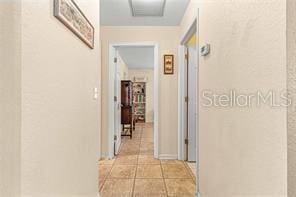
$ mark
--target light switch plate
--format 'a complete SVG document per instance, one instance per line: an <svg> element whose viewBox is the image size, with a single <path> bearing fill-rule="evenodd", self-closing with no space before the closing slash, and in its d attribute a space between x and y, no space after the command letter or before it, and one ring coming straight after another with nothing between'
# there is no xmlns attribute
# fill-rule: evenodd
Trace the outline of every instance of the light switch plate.
<svg viewBox="0 0 296 197"><path fill-rule="evenodd" d="M96 100L98 99L98 88L96 86L93 90L94 95L93 93L93 99Z"/></svg>

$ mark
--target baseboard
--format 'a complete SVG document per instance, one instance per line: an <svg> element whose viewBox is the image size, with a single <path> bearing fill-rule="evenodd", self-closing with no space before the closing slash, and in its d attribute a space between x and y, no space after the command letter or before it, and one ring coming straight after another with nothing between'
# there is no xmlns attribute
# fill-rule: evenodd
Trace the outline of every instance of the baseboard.
<svg viewBox="0 0 296 197"><path fill-rule="evenodd" d="M178 155L172 154L159 154L159 159L168 160L177 160L178 159Z"/></svg>
<svg viewBox="0 0 296 197"><path fill-rule="evenodd" d="M101 154L101 159L109 159L109 155L104 153Z"/></svg>

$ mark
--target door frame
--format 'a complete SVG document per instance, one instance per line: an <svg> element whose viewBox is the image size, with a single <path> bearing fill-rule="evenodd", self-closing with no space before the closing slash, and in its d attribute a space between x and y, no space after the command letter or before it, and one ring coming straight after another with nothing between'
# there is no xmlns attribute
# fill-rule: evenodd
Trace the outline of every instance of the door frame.
<svg viewBox="0 0 296 197"><path fill-rule="evenodd" d="M121 94L121 80L122 80L120 76L120 68L118 67L119 63L118 55L118 51L117 50L115 54L117 57L117 62L114 62L114 64L116 68L114 75L116 79L120 79L118 80L120 81L116 80L117 84L117 88L115 92L114 90L114 94L116 91L117 97L117 101L116 99L117 104L116 108L114 105L114 112L115 112L116 109L118 114L114 113L114 117L116 117L116 114L119 119L116 121L118 121L118 125L117 126L118 132L121 132L122 128L120 123L121 119L121 105L120 107L121 102L120 98ZM116 147L114 143L114 150L115 150L114 155L118 154L121 143L121 137L117 137L116 142L117 140L118 146L117 145ZM115 127L115 122L114 125ZM115 100L114 101L115 103ZM114 130L115 132L115 129ZM115 142L115 139L114 140Z"/></svg>
<svg viewBox="0 0 296 197"><path fill-rule="evenodd" d="M197 110L196 125L196 148L197 146L196 155L196 172L197 176L199 176L200 172L199 145L200 145L199 140L200 131L199 130L199 115L200 117L199 110L199 71L200 61L199 63L200 56L199 47L200 43L199 38L200 40L199 29L199 8L197 8L193 19L186 30L185 34L181 37L180 41L179 50L179 56L178 89L178 101L179 99L178 106L178 160L185 160L185 152L186 122L186 118L185 91L186 93L185 86L185 65L186 67L185 51L186 49L185 44L191 37L195 32L197 37L196 45L197 57L197 74L196 72L197 80L197 86L196 94L197 92L196 101L197 105L196 106ZM197 194L199 197L199 185L200 181L198 181L197 182ZM200 180L200 176L196 178Z"/></svg>
<svg viewBox="0 0 296 197"><path fill-rule="evenodd" d="M121 47L153 47L154 49L154 106L154 157L157 158L159 157L159 149L158 140L159 132L158 134L159 122L159 84L159 47L158 43L154 42L125 42L123 43L109 43L108 64L108 158L110 159L114 157L114 101L114 70L115 72L114 57L116 48Z"/></svg>
<svg viewBox="0 0 296 197"><path fill-rule="evenodd" d="M181 160L185 160L185 152L186 146L185 148L186 127L186 106L185 102L186 90L185 65L186 67L187 62L185 58L185 51L186 49L185 44L191 37L195 32L197 36L196 50L197 48L197 66L199 69L199 43L198 38L199 40L198 33L198 15L193 21L186 32L186 33L182 38L180 42L179 51L179 72L178 91L178 95L179 99L178 108L179 113L178 114L178 121L179 125L178 130L178 159ZM198 136L198 125L199 119L197 116L197 129L196 127L197 133L197 138ZM199 80L199 73L197 68L197 80ZM198 83L197 86L197 93L198 95L199 90ZM199 110L199 106L197 105L197 113ZM199 99L197 94L197 103L198 103ZM198 162L198 156L197 158L196 156L197 160Z"/></svg>

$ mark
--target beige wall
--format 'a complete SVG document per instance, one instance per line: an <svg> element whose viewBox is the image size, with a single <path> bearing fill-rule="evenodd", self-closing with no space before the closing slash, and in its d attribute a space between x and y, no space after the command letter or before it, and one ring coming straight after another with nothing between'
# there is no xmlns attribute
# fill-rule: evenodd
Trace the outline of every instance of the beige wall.
<svg viewBox="0 0 296 197"><path fill-rule="evenodd" d="M98 173L97 162L99 155L100 121L100 100L93 100L93 87L100 87L100 57L99 34L100 30L99 23L99 0L76 0L77 3L92 23L96 29L94 50L89 49L86 45L53 16L53 1L43 0L31 0L22 2L22 117L21 158L21 188L22 196L35 197L72 197L76 196L95 197L98 192Z"/></svg>
<svg viewBox="0 0 296 197"><path fill-rule="evenodd" d="M193 0L191 6L182 23L182 33L188 27L194 15L194 8L200 7L199 40L201 44L207 43L211 44L211 54L207 57L200 57L199 80L200 96L203 90L208 89L218 92L226 93L233 89L251 93L258 90L265 92L269 90L281 91L286 89L285 26L286 15L285 2L280 0L270 1L212 0L213 1ZM286 155L287 149L286 135L287 119L287 108L278 108L272 109L267 106L248 108L203 108L200 102L200 108L199 112L200 122L199 128L200 132L199 146L200 162L200 181L201 197L287 197L287 159Z"/></svg>
<svg viewBox="0 0 296 197"><path fill-rule="evenodd" d="M295 13L296 5L296 1L292 0L288 0L287 3L287 74L288 82L287 87L290 95L294 102L294 105L288 108L288 197L292 197L296 196L296 186L295 188L296 182L296 113L295 109L296 93L296 80L295 82L296 76L295 70L296 62L296 35L295 37L296 29L296 11Z"/></svg>
<svg viewBox="0 0 296 197"><path fill-rule="evenodd" d="M128 80L129 78L129 72L128 68L126 64L123 60L119 54L118 56L118 65L120 69L120 76L121 80Z"/></svg>
<svg viewBox="0 0 296 197"><path fill-rule="evenodd" d="M19 196L20 184L20 115L21 111L20 102L21 81L20 47L21 42L20 39L20 0L11 0L9 1L1 1L0 4L0 197L12 197Z"/></svg>
<svg viewBox="0 0 296 197"><path fill-rule="evenodd" d="M108 152L108 107L108 69L108 43L127 42L143 42L148 41L157 42L159 45L159 115L159 153L160 155L164 154L176 156L177 154L177 122L178 99L177 97L178 93L177 89L178 83L177 76L177 72L173 75L163 75L163 63L162 56L165 54L174 54L176 63L175 67L175 71L178 70L177 60L179 35L179 27L103 27L101 32L102 36L102 89L103 93L102 102L102 153L106 156Z"/></svg>
<svg viewBox="0 0 296 197"><path fill-rule="evenodd" d="M146 110L145 114L146 118L146 122L150 123L153 122L154 114L154 107L153 103L154 93L154 70L152 69L129 69L129 79L133 81L134 79L134 77L141 77L147 78L146 87L146 104L145 108Z"/></svg>

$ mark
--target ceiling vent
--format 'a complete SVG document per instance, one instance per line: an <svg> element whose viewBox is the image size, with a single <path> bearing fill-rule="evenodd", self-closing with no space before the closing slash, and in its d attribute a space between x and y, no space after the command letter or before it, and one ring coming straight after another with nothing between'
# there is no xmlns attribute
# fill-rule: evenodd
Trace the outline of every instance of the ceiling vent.
<svg viewBox="0 0 296 197"><path fill-rule="evenodd" d="M164 12L166 0L129 0L130 4L131 11L133 16L136 17L162 17L164 16Z"/></svg>

